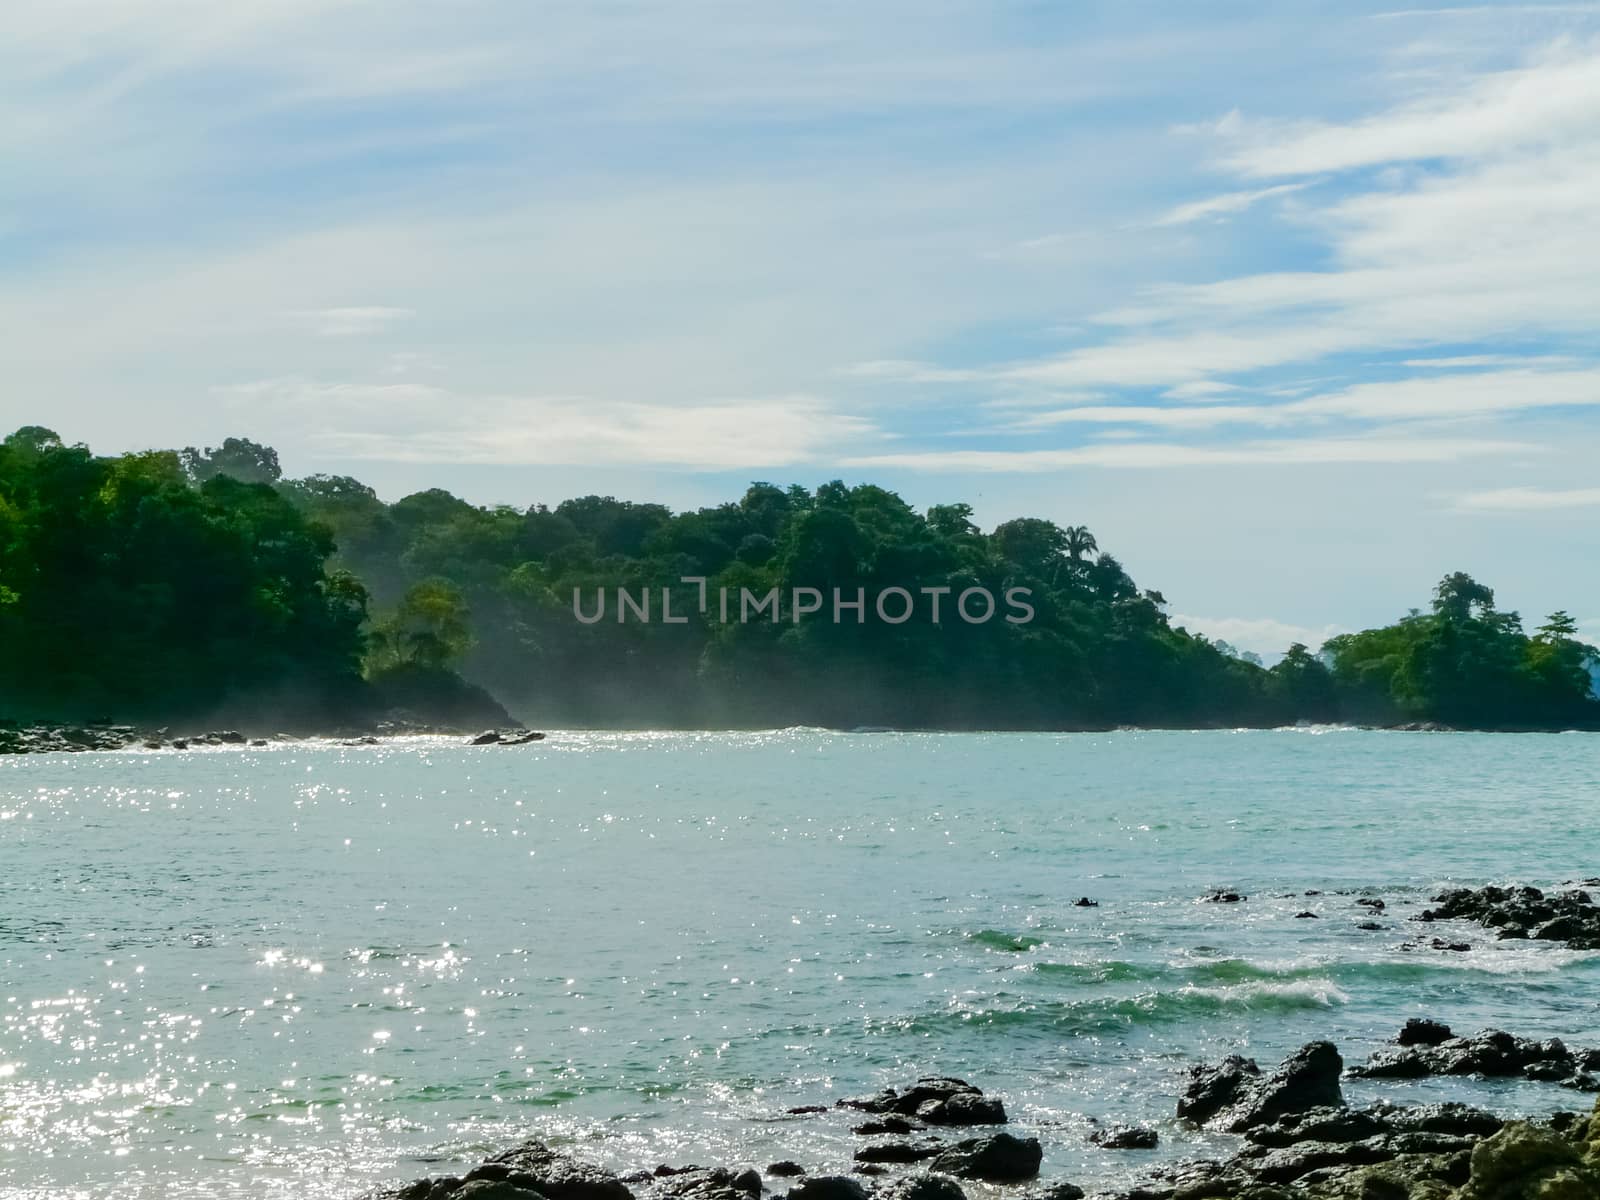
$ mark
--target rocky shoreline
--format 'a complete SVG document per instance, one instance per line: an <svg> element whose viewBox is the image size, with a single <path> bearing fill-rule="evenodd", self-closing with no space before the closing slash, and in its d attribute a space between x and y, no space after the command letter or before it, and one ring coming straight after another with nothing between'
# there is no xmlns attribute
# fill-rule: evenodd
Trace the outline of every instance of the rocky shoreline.
<svg viewBox="0 0 1600 1200"><path fill-rule="evenodd" d="M1269 1074L1241 1056L1193 1069L1175 1111L1186 1123L1240 1135L1243 1145L1227 1160L1188 1160L1153 1169L1132 1186L1089 1194L1069 1179L1051 1178L1039 1139L993 1128L1010 1123L1002 1101L959 1079L934 1076L868 1096L841 1098L831 1108L857 1110L864 1118L853 1130L864 1140L850 1162L810 1166L789 1160L754 1166L672 1166L620 1176L532 1139L455 1176L431 1178L368 1194L365 1200L759 1200L766 1194L796 1200L966 1200L968 1186L1004 1187L1019 1200L1080 1200L1088 1194L1108 1200L1596 1200L1600 1195L1600 1105L1591 1113L1564 1112L1542 1121L1512 1120L1457 1102L1405 1106L1383 1101L1359 1109L1348 1107L1342 1092L1343 1059L1331 1042L1304 1045ZM1600 1067L1600 1051L1570 1052L1558 1042L1535 1043L1493 1030L1459 1040L1434 1023L1413 1021L1374 1062L1423 1047L1441 1055L1428 1066L1444 1074L1482 1067L1495 1074L1516 1060L1528 1078L1547 1078L1534 1068L1552 1060ZM1154 1147L1156 1131L1114 1125L1094 1131L1089 1140L1110 1152ZM794 1117L828 1112L826 1105L789 1109Z"/></svg>
<svg viewBox="0 0 1600 1200"><path fill-rule="evenodd" d="M454 726L441 726L412 721L381 721L370 727L347 727L311 734L276 732L269 735L250 735L230 729L174 734L170 727L150 728L111 723L0 725L0 755L9 755L134 750L156 751L229 746L262 748L277 743L289 743L315 738L335 740L345 745L376 745L393 738L421 736L467 737L466 745L523 745L545 739L546 734L517 726L476 732Z"/></svg>
<svg viewBox="0 0 1600 1200"><path fill-rule="evenodd" d="M1389 1043L1351 1066L1332 1042L1310 1042L1270 1071L1240 1055L1190 1069L1174 1115L1190 1127L1238 1137L1238 1148L1227 1158L1185 1160L1151 1168L1134 1183L1089 1194L1073 1180L1053 1177L1039 1139L1014 1131L1004 1101L961 1079L934 1076L869 1095L788 1109L785 1116L803 1118L846 1110L862 1118L851 1129L862 1141L848 1162L670 1166L620 1177L533 1139L456 1176L418 1180L403 1187L368 1194L367 1200L763 1200L966 1200L967 1188L1000 1189L1022 1200L1298 1200L1600 1200L1600 1109L1561 1112L1539 1121L1508 1118L1458 1102L1405 1105L1386 1100L1353 1109L1344 1098L1342 1080L1412 1080L1432 1076L1527 1080L1582 1093L1600 1092L1600 1048L1573 1049L1557 1039L1533 1040L1490 1028L1462 1037L1439 1021L1412 1017ZM1600 880L1586 880L1553 893L1530 887L1451 888L1410 919L1423 924L1470 919L1499 937L1544 940L1581 950L1600 949L1600 909L1586 889ZM1160 1143L1156 1129L1116 1124L1095 1127L1087 1141L1109 1153L1152 1149ZM1222 891L1199 899L1217 903L1248 903L1243 894ZM1384 913L1384 900L1363 896L1355 904L1375 916Z"/></svg>

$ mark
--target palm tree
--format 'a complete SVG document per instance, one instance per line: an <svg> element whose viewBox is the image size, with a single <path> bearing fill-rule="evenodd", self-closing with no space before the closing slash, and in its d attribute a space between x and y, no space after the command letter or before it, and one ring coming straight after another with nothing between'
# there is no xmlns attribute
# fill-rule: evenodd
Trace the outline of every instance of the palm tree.
<svg viewBox="0 0 1600 1200"><path fill-rule="evenodd" d="M1065 531L1066 540L1065 547L1071 559L1075 562L1081 562L1085 554L1093 554L1099 551L1095 537L1085 526L1070 526Z"/></svg>

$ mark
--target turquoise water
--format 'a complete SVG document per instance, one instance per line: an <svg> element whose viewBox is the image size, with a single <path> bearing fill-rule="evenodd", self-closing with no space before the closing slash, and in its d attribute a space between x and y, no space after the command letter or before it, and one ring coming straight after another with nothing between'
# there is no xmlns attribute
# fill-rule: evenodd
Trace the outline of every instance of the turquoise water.
<svg viewBox="0 0 1600 1200"><path fill-rule="evenodd" d="M441 1172L533 1133L574 1143L581 1154L627 1170L663 1162L845 1164L854 1145L844 1117L785 1118L782 1110L924 1073L957 1073L1004 1097L1016 1121L1045 1140L1047 1176L1105 1184L1163 1155L1214 1151L1221 1145L1170 1120L1182 1073L1192 1062L1240 1049L1267 1061L1320 1036L1360 1059L1413 1014L1600 1046L1600 955L1480 938L1466 955L1403 946L1422 930L1404 921L1444 881L1553 883L1600 873L1600 737L1435 735L1328 731L1068 735L564 734L516 750L423 739L359 748L295 742L267 748L0 758L0 1192L9 1197L348 1197L376 1183ZM1348 1086L1351 1098L1463 1096L1511 1112L1586 1105L1551 1085L1448 1082ZM1087 1147L1091 1118L1154 1122L1165 1144L1153 1154ZM1389 903L1377 933L1355 928L1369 914L1339 889L1360 889ZM1224 886L1250 895L1241 905L1196 902Z"/></svg>

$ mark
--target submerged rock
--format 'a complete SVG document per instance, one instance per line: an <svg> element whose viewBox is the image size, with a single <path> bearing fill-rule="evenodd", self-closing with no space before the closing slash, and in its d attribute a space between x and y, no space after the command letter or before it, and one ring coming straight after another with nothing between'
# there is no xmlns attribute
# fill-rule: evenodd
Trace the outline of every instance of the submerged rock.
<svg viewBox="0 0 1600 1200"><path fill-rule="evenodd" d="M932 1171L962 1178L997 1183L1020 1182L1037 1176L1042 1160L1042 1148L1037 1138L1020 1138L1004 1132L988 1136L965 1140L943 1151L931 1160L930 1167Z"/></svg>
<svg viewBox="0 0 1600 1200"><path fill-rule="evenodd" d="M1096 1130L1089 1135L1089 1142L1107 1149L1152 1149L1158 1145L1159 1137L1157 1131L1146 1127L1115 1125Z"/></svg>

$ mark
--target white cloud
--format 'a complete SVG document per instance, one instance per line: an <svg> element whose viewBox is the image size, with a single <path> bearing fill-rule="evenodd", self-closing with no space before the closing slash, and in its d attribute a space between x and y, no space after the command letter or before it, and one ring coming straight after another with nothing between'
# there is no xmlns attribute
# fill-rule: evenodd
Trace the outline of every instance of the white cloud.
<svg viewBox="0 0 1600 1200"><path fill-rule="evenodd" d="M1484 512L1546 512L1554 510L1589 507L1600 507L1600 488L1548 489L1533 487L1514 487L1491 490L1463 495L1456 500L1456 507L1461 510Z"/></svg>
<svg viewBox="0 0 1600 1200"><path fill-rule="evenodd" d="M1158 227L1183 225L1210 218L1226 216L1243 212L1263 200L1273 197L1292 193L1308 187L1309 183L1291 183L1253 190L1232 192L1177 206L1152 223Z"/></svg>
<svg viewBox="0 0 1600 1200"><path fill-rule="evenodd" d="M1343 627L1333 624L1312 628L1270 618L1210 617L1173 613L1170 623L1215 640L1225 641L1237 648L1263 655L1281 655L1294 643L1303 644L1315 653L1326 640L1349 631Z"/></svg>
<svg viewBox="0 0 1600 1200"><path fill-rule="evenodd" d="M297 318L309 324L317 335L323 337L355 337L381 333L397 323L415 316L414 310L406 308L375 306L356 306L352 307L337 307L295 313Z"/></svg>
<svg viewBox="0 0 1600 1200"><path fill-rule="evenodd" d="M1205 429L1227 424L1280 425L1286 423L1288 417L1279 407L1250 405L1221 405L1174 407L1135 405L1103 405L1038 412L1018 420L1012 429L1041 429L1070 424L1128 424L1180 429Z"/></svg>
<svg viewBox="0 0 1600 1200"><path fill-rule="evenodd" d="M1494 415L1534 409L1600 405L1600 367L1568 372L1517 370L1402 379L1353 385L1339 392L1304 399L1282 406L1283 413L1299 416L1334 416L1375 422Z"/></svg>
<svg viewBox="0 0 1600 1200"><path fill-rule="evenodd" d="M1469 158L1593 138L1596 111L1600 109L1600 63L1591 46L1555 48L1529 66L1485 75L1455 94L1421 100L1371 118L1340 125L1321 124L1281 131L1272 130L1227 156L1228 165L1248 176L1306 175L1398 162L1444 158Z"/></svg>
<svg viewBox="0 0 1600 1200"><path fill-rule="evenodd" d="M838 412L820 398L803 395L664 405L617 401L581 395L477 396L428 385L343 383L287 378L231 386L218 392L223 401L248 411L258 426L301 428L323 452L339 456L405 462L683 467L705 469L737 469L806 463L835 452L841 445L873 440L878 434L872 422Z"/></svg>
<svg viewBox="0 0 1600 1200"><path fill-rule="evenodd" d="M856 467L886 467L922 470L1020 473L1054 471L1077 466L1141 469L1261 465L1366 464L1432 463L1537 450L1527 443L1484 439L1457 439L1428 436L1385 436L1381 437L1284 439L1212 446L1147 443L1097 445L1058 450L989 451L970 450L891 453L846 458L845 465Z"/></svg>

